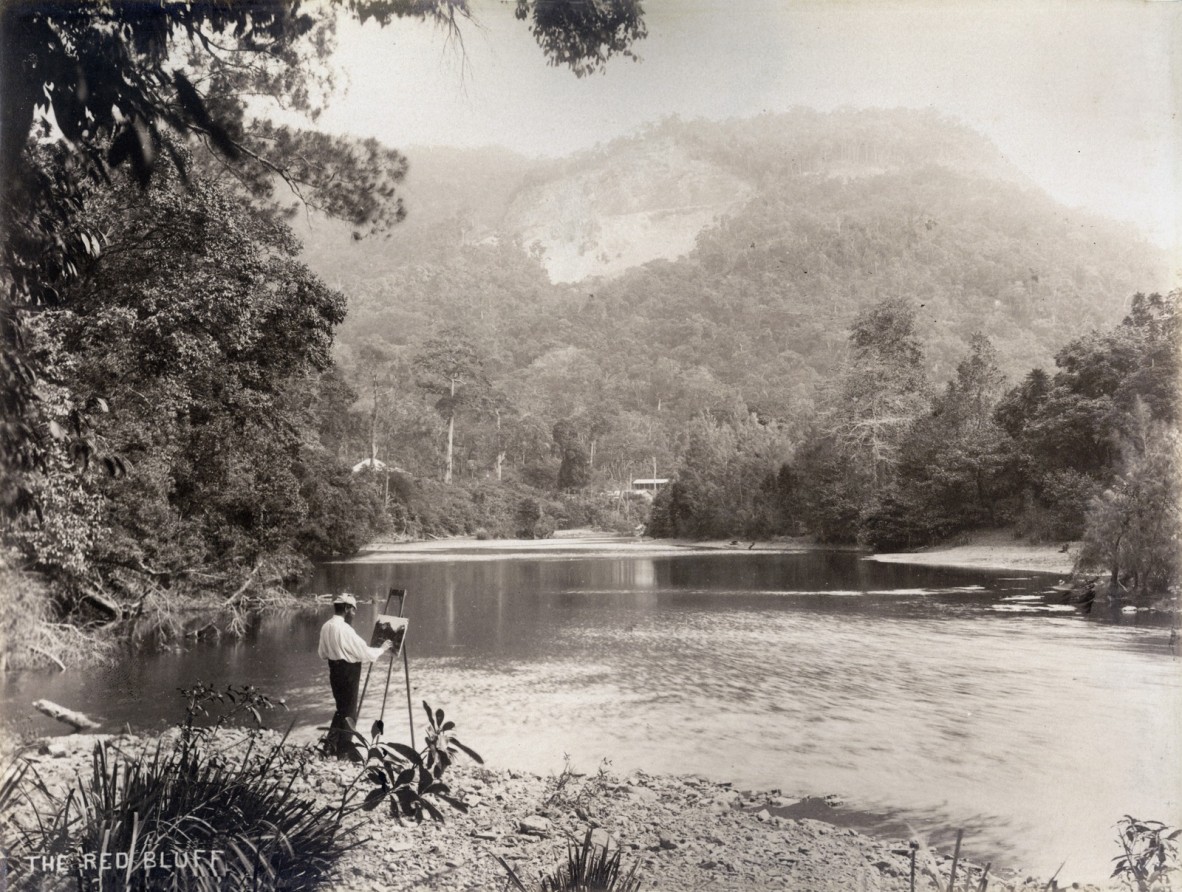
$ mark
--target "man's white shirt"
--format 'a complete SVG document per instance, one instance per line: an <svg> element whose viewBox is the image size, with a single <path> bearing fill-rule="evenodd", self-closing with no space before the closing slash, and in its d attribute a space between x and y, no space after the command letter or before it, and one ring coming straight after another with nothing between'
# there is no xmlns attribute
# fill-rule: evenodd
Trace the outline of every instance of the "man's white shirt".
<svg viewBox="0 0 1182 892"><path fill-rule="evenodd" d="M322 626L318 650L319 658L327 660L343 660L356 663L368 663L376 661L386 650L382 647L369 647L357 632L347 623L342 615L335 615Z"/></svg>

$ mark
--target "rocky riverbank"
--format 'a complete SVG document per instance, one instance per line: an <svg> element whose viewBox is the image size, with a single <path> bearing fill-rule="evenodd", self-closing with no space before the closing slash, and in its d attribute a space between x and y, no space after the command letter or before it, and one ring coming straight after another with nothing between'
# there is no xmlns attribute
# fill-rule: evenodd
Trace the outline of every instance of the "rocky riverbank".
<svg viewBox="0 0 1182 892"><path fill-rule="evenodd" d="M697 777L663 777L637 773L622 778L604 770L582 777L568 771L551 777L491 769L468 762L455 766L447 779L469 807L468 814L445 808L446 823L400 823L382 809L357 815L366 842L345 856L330 887L335 890L437 890L449 892L505 889L508 865L527 884L565 860L568 844L592 833L593 842L621 852L625 871L636 865L644 890L695 890L847 892L899 892L910 889L911 854L908 840L879 840L814 819L787 817L797 803L776 793L741 791ZM46 740L26 753L40 776L59 789L88 769L96 736L76 735ZM358 769L346 763L316 759L306 762L293 787L302 796L325 803L337 803ZM916 860L916 890L946 889L951 870L951 855L919 848ZM1046 882L991 869L987 889L1030 890L1047 888ZM979 888L982 868L962 860L957 867L957 887ZM126 753L141 752L145 739L129 737L114 739Z"/></svg>

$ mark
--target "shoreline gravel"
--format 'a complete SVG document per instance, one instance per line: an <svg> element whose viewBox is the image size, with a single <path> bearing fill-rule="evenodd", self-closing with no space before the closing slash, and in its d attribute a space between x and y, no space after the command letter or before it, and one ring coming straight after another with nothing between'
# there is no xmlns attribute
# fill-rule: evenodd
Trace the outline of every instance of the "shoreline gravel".
<svg viewBox="0 0 1182 892"><path fill-rule="evenodd" d="M328 889L352 892L427 890L431 892L470 892L506 889L505 860L526 884L565 861L569 842L581 842L590 830L594 844L621 851L625 871L636 863L644 890L743 892L903 892L910 889L909 840L874 838L815 819L783 816L800 801L780 796L777 791L743 791L696 776L670 777L637 772L621 777L604 771L583 776L568 772L547 777L480 766L466 760L455 765L444 778L469 806L467 815L444 806L445 823L399 823L383 809L357 814L368 842L344 856ZM28 754L40 776L59 788L87 769L95 742L107 739L133 755L156 737L76 735L41 740ZM308 763L293 788L301 796L334 805L359 769L347 763L317 759ZM952 869L949 853L918 849L916 890L945 889ZM991 868L988 889L1027 892L1047 888L1046 881ZM978 889L982 867L962 859L957 867L957 888L969 878L970 888ZM262 732L264 742L278 742L276 732ZM1074 886L1095 892L1100 886Z"/></svg>

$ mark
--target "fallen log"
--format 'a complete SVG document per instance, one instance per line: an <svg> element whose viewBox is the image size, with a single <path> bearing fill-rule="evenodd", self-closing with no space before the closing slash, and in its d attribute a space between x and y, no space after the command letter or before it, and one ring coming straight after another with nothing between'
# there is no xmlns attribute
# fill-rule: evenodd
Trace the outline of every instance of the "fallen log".
<svg viewBox="0 0 1182 892"><path fill-rule="evenodd" d="M42 699L32 703L35 709L52 718L72 726L75 731L90 730L100 727L100 723L93 720L84 714L64 707L47 700Z"/></svg>
<svg viewBox="0 0 1182 892"><path fill-rule="evenodd" d="M117 603L99 592L92 590L82 593L82 600L93 605L109 616L111 623L122 619L124 614L123 608Z"/></svg>

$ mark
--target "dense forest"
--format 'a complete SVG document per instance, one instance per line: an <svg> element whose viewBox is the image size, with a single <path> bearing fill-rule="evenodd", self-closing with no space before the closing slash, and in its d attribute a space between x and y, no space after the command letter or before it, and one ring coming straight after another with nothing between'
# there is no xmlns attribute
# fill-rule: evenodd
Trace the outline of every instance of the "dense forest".
<svg viewBox="0 0 1182 892"><path fill-rule="evenodd" d="M344 194L327 189L311 230L274 203L270 178L249 175L181 138L180 118L152 137L166 163L150 168L119 124L103 150L115 176L80 175L68 145L46 141L27 145L5 268L11 290L28 298L9 330L12 389L4 445L15 472L5 477L5 584L18 608L4 634L52 661L93 644L92 627L177 636L209 627L193 607L214 608L236 629L248 610L285 596L316 557L351 553L378 536L547 536L566 526L689 537L798 535L891 548L919 545L982 526L1012 525L1034 539L1086 539L1088 557L1120 584L1157 588L1177 578L1174 552L1177 319L1162 256L1127 230L1060 206L1021 178L980 135L926 112L796 112L736 122L659 121L636 135L567 159L531 161L500 150L393 152L382 147L261 134L300 161L342 158ZM652 504L627 490L641 476L673 479ZM201 114L179 80L176 93L190 118ZM388 237L358 237L389 226Z"/></svg>
<svg viewBox="0 0 1182 892"><path fill-rule="evenodd" d="M1012 524L1033 537L1068 540L1082 534L1085 507L1117 467L1113 412L1094 431L1078 420L1076 433L1106 444L1106 460L1077 468L1057 445L997 455L993 440L1019 423L993 421L994 404L1034 368L1048 368L1124 319L1148 312L1136 294L1166 287L1165 258L1126 229L1060 206L1023 179L982 136L930 113L903 111L817 113L803 110L737 122L659 121L635 136L565 160L531 162L502 151L412 151L408 187L425 208L394 232L384 252L320 224L304 237L309 264L349 295L349 313L338 334L338 365L357 398L333 445L342 456L377 459L397 468L402 500L395 526L407 532L521 533L512 505L531 498L561 526L588 519L571 501L607 507L610 523L624 530L644 518L634 502L608 498L639 477L677 477L658 505L650 533L691 536L766 535L789 532L890 547L923 544L973 526ZM985 494L962 505L956 481L928 479L923 468L955 457L920 453L920 443L955 435L989 456L999 481L979 482ZM898 316L909 367L873 352L874 331ZM622 271L604 251L616 232L628 233L652 259ZM569 272L572 251L600 258L600 274L555 284L555 272ZM974 434L950 428L970 387L979 387ZM451 378L424 379L423 364L444 348L458 361ZM439 504L433 480L451 480L450 523L414 507ZM560 198L583 215L573 227L556 204ZM548 234L533 223L556 214ZM939 500L962 506L952 518ZM719 212L703 224L703 205ZM465 489L482 490L474 506Z"/></svg>

